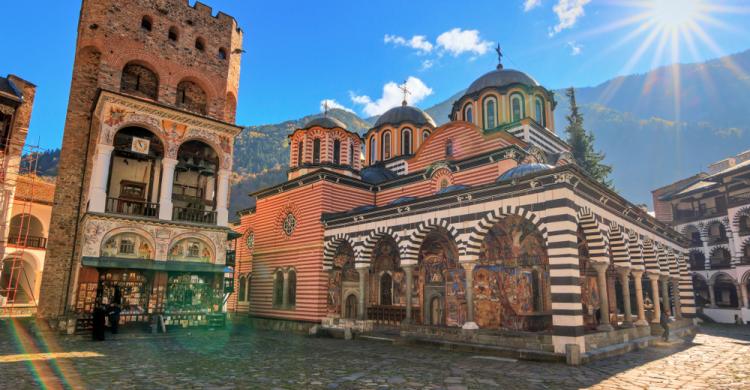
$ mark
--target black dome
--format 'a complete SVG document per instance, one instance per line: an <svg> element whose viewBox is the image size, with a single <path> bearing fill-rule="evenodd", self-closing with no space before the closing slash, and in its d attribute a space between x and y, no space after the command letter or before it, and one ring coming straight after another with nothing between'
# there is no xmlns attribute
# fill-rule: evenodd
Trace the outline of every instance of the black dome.
<svg viewBox="0 0 750 390"><path fill-rule="evenodd" d="M345 124L339 120L335 118L327 116L320 116L315 118L314 118L307 122L304 126L305 129L315 126L317 126L328 129L341 128L347 130L347 128Z"/></svg>
<svg viewBox="0 0 750 390"><path fill-rule="evenodd" d="M361 179L365 182L371 184L377 184L394 179L398 177L398 175L381 164L369 166L361 170L360 175Z"/></svg>
<svg viewBox="0 0 750 390"><path fill-rule="evenodd" d="M497 182L513 179L525 176L533 173L551 169L555 168L554 166L546 164L538 163L530 163L528 164L522 164L508 170L498 177Z"/></svg>
<svg viewBox="0 0 750 390"><path fill-rule="evenodd" d="M475 80L469 87L466 92L467 95L479 92L485 88L494 87L501 87L513 84L518 83L530 86L539 86L539 83L527 74L520 71L509 69L498 69L487 73Z"/></svg>
<svg viewBox="0 0 750 390"><path fill-rule="evenodd" d="M409 123L420 126L425 125L436 127L434 120L426 113L418 108L406 105L392 108L379 117L375 124L376 128L386 124L395 125L402 123Z"/></svg>

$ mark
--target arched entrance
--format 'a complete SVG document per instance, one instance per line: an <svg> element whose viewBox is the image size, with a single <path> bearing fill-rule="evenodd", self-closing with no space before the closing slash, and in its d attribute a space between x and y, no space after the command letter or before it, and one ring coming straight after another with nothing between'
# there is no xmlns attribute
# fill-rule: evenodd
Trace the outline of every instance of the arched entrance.
<svg viewBox="0 0 750 390"><path fill-rule="evenodd" d="M427 234L421 244L418 256L417 281L417 289L421 303L423 323L433 325L461 326L465 322L466 316L465 283L464 271L458 264L458 251L454 240L448 231L443 228L435 228Z"/></svg>
<svg viewBox="0 0 750 390"><path fill-rule="evenodd" d="M37 298L35 290L36 282L36 271L35 267L31 262L19 257L11 257L3 260L0 269L0 294L5 300L6 304L23 305L34 304Z"/></svg>
<svg viewBox="0 0 750 390"><path fill-rule="evenodd" d="M216 223L216 214L217 175L219 167L219 160L218 155L214 149L206 143L196 140L191 140L180 145L177 156L178 163L175 170L172 198L173 204L173 220L212 224Z"/></svg>
<svg viewBox="0 0 750 390"><path fill-rule="evenodd" d="M697 307L702 307L706 306L710 304L710 297L709 288L708 284L704 278L696 274L692 275L693 288L695 296L695 302Z"/></svg>
<svg viewBox="0 0 750 390"><path fill-rule="evenodd" d="M8 244L33 248L46 248L46 234L42 222L36 216L25 213L16 215L11 218L8 236Z"/></svg>
<svg viewBox="0 0 750 390"><path fill-rule="evenodd" d="M399 324L405 317L405 306L406 302L404 272L399 268L400 260L398 245L390 235L383 235L378 241L374 248L370 272L368 280L367 317L380 323L393 324Z"/></svg>
<svg viewBox="0 0 750 390"><path fill-rule="evenodd" d="M715 301L715 306L723 308L737 308L739 302L738 300L737 289L735 285L735 281L729 276L723 273L716 276L713 280L713 286Z"/></svg>
<svg viewBox="0 0 750 390"><path fill-rule="evenodd" d="M346 318L356 318L357 297L354 293L359 291L358 280L358 273L355 268L354 252L349 242L343 241L338 246L333 258L333 267L329 273L328 290L328 300L327 305L328 311L328 315L334 317L342 316ZM341 301L346 297L346 305L342 312ZM350 312L352 306L354 311Z"/></svg>
<svg viewBox="0 0 750 390"><path fill-rule="evenodd" d="M501 328L513 330L536 331L548 329L551 325L551 300L549 274L549 263L543 237L532 223L518 216L508 216L495 224L487 233L482 243L479 262L474 272L474 293L475 321L480 327Z"/></svg>
<svg viewBox="0 0 750 390"><path fill-rule="evenodd" d="M356 319L357 313L357 297L354 293L347 296L345 303L345 309L344 318L351 319Z"/></svg>
<svg viewBox="0 0 750 390"><path fill-rule="evenodd" d="M586 236L582 228L579 226L577 232L580 277L581 299L583 310L584 326L588 329L596 329L599 322L599 317L598 315L601 305L600 295L597 281L597 275L594 267L591 265L588 242Z"/></svg>

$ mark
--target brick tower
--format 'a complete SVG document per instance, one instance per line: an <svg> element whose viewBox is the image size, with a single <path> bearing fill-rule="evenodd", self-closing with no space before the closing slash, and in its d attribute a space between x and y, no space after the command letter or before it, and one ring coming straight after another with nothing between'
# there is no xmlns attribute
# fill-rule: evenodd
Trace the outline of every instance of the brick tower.
<svg viewBox="0 0 750 390"><path fill-rule="evenodd" d="M187 0L82 0L73 73L45 266L38 315L50 319L76 314L79 320L91 309L93 289L100 299L119 283L136 283L139 294L125 299L142 304L136 311L146 315L165 311L164 292L173 272L207 272L206 285L219 285L218 271L225 266L228 186L234 139L241 129L234 125L242 48L242 32L234 18L220 12L214 16L210 7L200 3L190 6Z"/></svg>

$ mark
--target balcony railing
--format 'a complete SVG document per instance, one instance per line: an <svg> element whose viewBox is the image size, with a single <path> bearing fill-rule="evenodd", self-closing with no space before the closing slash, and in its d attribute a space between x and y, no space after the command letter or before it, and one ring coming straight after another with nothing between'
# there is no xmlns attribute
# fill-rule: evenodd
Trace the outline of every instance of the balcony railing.
<svg viewBox="0 0 750 390"><path fill-rule="evenodd" d="M748 256L742 256L744 257L740 257L739 262L740 265L750 265L750 257Z"/></svg>
<svg viewBox="0 0 750 390"><path fill-rule="evenodd" d="M735 206L750 203L750 192L746 192L748 193L743 193L730 196L729 195L728 204L731 206Z"/></svg>
<svg viewBox="0 0 750 390"><path fill-rule="evenodd" d="M711 246L728 243L728 237L724 236L716 236L712 237L708 237L708 245Z"/></svg>
<svg viewBox="0 0 750 390"><path fill-rule="evenodd" d="M696 210L674 210L674 220L679 221L690 220L706 218L718 216L726 213L726 208L718 208L715 207L711 208L707 208Z"/></svg>
<svg viewBox="0 0 750 390"><path fill-rule="evenodd" d="M703 245L702 241L699 239L694 239L690 241L690 246L691 248L698 247L702 247Z"/></svg>
<svg viewBox="0 0 750 390"><path fill-rule="evenodd" d="M205 224L216 224L216 217L217 215L216 211L212 211L200 209L181 207L173 207L173 221L184 221Z"/></svg>
<svg viewBox="0 0 750 390"><path fill-rule="evenodd" d="M731 266L731 259L723 258L724 257L718 258L714 257L709 259L710 263L711 269L719 269L730 268Z"/></svg>
<svg viewBox="0 0 750 390"><path fill-rule="evenodd" d="M156 218L159 214L159 204L143 201L119 198L107 198L106 212L111 213L133 216L138 216Z"/></svg>
<svg viewBox="0 0 750 390"><path fill-rule="evenodd" d="M45 249L47 244L47 238L39 236L25 236L22 234L19 238L19 235L11 233L8 238L8 245L21 246L29 248Z"/></svg>

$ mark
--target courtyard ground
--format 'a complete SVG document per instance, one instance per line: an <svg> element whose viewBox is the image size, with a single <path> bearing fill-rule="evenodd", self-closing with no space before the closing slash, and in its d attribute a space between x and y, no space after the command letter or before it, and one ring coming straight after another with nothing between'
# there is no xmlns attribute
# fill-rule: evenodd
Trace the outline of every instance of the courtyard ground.
<svg viewBox="0 0 750 390"><path fill-rule="evenodd" d="M713 325L703 326L692 345L671 349L648 349L578 367L571 367L563 364L516 361L475 354L446 351L430 347L403 346L374 341L352 341L312 338L284 333L254 330L242 323L236 323L224 330L215 331L205 330L182 331L165 335L130 333L118 335L103 342L94 342L83 336L60 336L40 331L29 323L13 323L4 319L0 323L0 388L16 390L30 388L95 388L182 389L207 388L368 389L390 388L419 389L477 389L500 388L504 389L637 388L750 388L750 327Z"/></svg>

